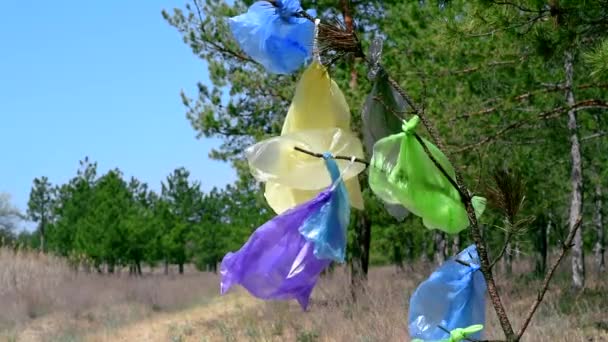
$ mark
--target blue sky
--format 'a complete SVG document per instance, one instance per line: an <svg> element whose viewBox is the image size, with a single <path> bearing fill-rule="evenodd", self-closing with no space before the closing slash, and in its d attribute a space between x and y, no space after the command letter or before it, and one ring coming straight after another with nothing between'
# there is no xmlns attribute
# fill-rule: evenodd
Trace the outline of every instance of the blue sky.
<svg viewBox="0 0 608 342"><path fill-rule="evenodd" d="M0 25L0 143L2 150L0 160L0 192L8 192L18 209L25 210L33 177L46 176L55 184L67 182L75 173L80 160L87 156L98 163L100 173L118 166L127 177L135 176L157 190L160 183L175 167L183 166L190 170L193 178L201 182L205 190L234 181L236 175L229 165L208 159L208 151L219 144L218 140L206 139L198 140L186 117L179 95L182 88L190 95L195 95L197 81L208 82L206 65L192 53L177 31L166 23L161 15L161 10L182 7L187 0L91 1L87 3L72 1L3 0L0 6L3 16Z"/></svg>

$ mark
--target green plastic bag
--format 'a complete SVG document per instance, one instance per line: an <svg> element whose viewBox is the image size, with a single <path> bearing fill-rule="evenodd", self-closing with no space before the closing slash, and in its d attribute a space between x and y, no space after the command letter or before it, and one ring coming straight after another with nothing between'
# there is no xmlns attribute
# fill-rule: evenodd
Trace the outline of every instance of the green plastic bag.
<svg viewBox="0 0 608 342"><path fill-rule="evenodd" d="M369 172L369 184L372 191L384 201L390 204L400 204L416 215L421 217L425 226L430 229L438 229L454 235L468 227L469 222L466 211L458 192L449 181L426 154L421 144L414 135L414 131L419 121L419 116L413 116L411 120L403 122L402 133L391 135L378 141L374 146ZM455 179L455 172L445 155L435 146L423 138L421 138L433 156L452 179ZM486 199L475 195L472 199L476 215L479 218L485 209Z"/></svg>
<svg viewBox="0 0 608 342"><path fill-rule="evenodd" d="M469 336L482 330L483 330L483 325L473 325L466 328L458 328L451 331L450 335L447 339L443 339L438 341L431 341L427 340L417 339L412 340L412 342L459 342L468 339Z"/></svg>

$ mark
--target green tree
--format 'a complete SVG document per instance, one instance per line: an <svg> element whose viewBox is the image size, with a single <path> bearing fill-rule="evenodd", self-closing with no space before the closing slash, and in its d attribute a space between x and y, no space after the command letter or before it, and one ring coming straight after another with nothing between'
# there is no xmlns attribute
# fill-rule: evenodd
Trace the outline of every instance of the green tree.
<svg viewBox="0 0 608 342"><path fill-rule="evenodd" d="M47 177L43 177L34 179L32 188L29 197L27 213L28 217L33 221L38 223L38 230L40 243L39 248L41 251L45 251L45 234L47 226L52 220L51 216L52 212L53 194L53 188Z"/></svg>
<svg viewBox="0 0 608 342"><path fill-rule="evenodd" d="M79 162L80 166L75 177L71 179L68 183L55 187L55 193L52 209L52 216L55 220L48 226L48 245L49 249L62 256L71 257L86 255L86 251L80 248L77 242L77 238L78 230L82 228L85 219L91 209L91 202L97 174L97 164L89 161L88 157Z"/></svg>
<svg viewBox="0 0 608 342"><path fill-rule="evenodd" d="M141 262L147 259L154 263L155 260L150 260L150 254L149 250L155 248L154 243L149 238L155 234L155 229L154 214L152 208L152 201L156 200L156 194L152 195L148 188L147 184L142 183L132 176L128 184L128 189L130 197L127 213L125 219L125 249L123 257L125 263L129 265L130 274L136 274L141 275Z"/></svg>
<svg viewBox="0 0 608 342"><path fill-rule="evenodd" d="M178 265L180 274L182 274L184 269L184 265L188 260L187 245L188 239L194 229L202 220L202 205L203 195L200 189L200 183L196 182L191 183L189 179L190 174L184 167L175 169L173 173L167 177L166 182L162 182L162 199L167 202L168 209L165 213L170 219L171 225L169 230L165 236L163 236L162 245L165 250L170 261Z"/></svg>
<svg viewBox="0 0 608 342"><path fill-rule="evenodd" d="M132 206L132 195L119 170L115 169L110 171L96 180L90 203L91 208L83 219L83 225L77 229L77 243L80 250L94 260L98 266L103 263L107 264L109 273L113 273L116 265L122 265L126 263L125 257L129 248L127 234L128 234L127 219Z"/></svg>

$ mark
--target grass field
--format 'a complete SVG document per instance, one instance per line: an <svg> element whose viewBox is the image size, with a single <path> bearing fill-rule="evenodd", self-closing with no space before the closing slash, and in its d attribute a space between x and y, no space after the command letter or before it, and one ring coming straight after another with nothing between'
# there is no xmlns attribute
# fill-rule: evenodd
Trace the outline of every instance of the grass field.
<svg viewBox="0 0 608 342"><path fill-rule="evenodd" d="M436 267L430 263L419 262L399 271L392 267L372 268L365 296L355 304L350 298L348 273L339 267L333 274L324 276L315 290L309 312L303 314L295 302L261 302L239 288L223 297L218 297L219 279L217 275L190 270L181 276L173 274L167 276L148 270L143 277L131 277L126 273L109 276L73 271L62 259L34 253L0 249L0 340L5 341L360 341L408 341L407 326L408 299L415 288ZM572 294L567 290L569 285L569 263L566 259L523 341L608 341L608 274L597 276L589 265L587 288L582 294ZM520 259L514 267L514 274L507 279L499 271L498 278L504 301L517 329L535 296L540 281L530 277L531 265ZM487 338L501 338L501 332L492 308L488 302Z"/></svg>

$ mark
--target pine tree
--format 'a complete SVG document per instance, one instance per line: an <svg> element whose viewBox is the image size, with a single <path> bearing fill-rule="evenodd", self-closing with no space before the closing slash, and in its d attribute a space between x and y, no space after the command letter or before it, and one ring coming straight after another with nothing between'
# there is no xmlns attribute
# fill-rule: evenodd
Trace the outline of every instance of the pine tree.
<svg viewBox="0 0 608 342"><path fill-rule="evenodd" d="M39 250L45 252L45 241L47 225L52 221L51 214L52 205L53 201L52 186L47 177L42 177L40 178L35 178L33 182L33 186L30 193L27 212L28 217L33 221L38 223L38 230L40 242Z"/></svg>

